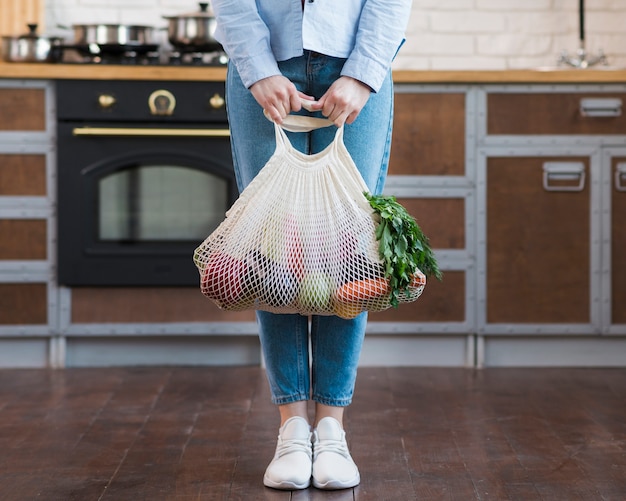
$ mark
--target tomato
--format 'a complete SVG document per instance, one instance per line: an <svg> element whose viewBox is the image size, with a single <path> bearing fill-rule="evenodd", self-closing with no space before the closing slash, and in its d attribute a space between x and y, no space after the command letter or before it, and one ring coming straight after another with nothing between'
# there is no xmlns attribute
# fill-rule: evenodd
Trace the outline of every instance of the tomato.
<svg viewBox="0 0 626 501"><path fill-rule="evenodd" d="M252 276L250 268L246 262L237 259L223 253L215 253L209 257L201 276L201 291L207 297L217 302L224 309L241 308L252 303L250 277Z"/></svg>

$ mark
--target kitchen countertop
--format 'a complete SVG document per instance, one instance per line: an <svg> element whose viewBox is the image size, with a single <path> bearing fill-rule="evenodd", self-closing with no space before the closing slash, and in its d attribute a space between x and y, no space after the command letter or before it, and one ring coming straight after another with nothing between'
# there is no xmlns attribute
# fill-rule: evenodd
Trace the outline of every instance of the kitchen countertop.
<svg viewBox="0 0 626 501"><path fill-rule="evenodd" d="M0 62L0 79L52 79L138 80L223 81L227 70L223 67L157 66L92 65L70 64L14 63ZM584 70L554 68L513 70L394 70L394 80L398 83L557 83L626 83L626 69L588 69Z"/></svg>
<svg viewBox="0 0 626 501"><path fill-rule="evenodd" d="M0 79L42 79L46 80L69 79L102 80L176 80L199 81L223 81L227 72L224 67L162 66L134 66L112 65L13 63L0 62ZM544 69L514 70L450 70L446 71L426 70L394 70L394 80L398 83L578 83L626 83L626 69L589 69L585 70L550 68Z"/></svg>

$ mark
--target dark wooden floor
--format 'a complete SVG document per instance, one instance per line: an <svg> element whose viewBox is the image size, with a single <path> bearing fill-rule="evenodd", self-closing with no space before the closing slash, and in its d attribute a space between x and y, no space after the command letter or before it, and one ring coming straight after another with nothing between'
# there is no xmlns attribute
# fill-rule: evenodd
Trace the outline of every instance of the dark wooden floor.
<svg viewBox="0 0 626 501"><path fill-rule="evenodd" d="M361 368L355 399L347 414L348 440L362 476L362 484L353 490L327 492L311 489L291 493L263 488L262 474L274 450L277 427L277 410L271 405L263 372L257 368L119 368L111 369L25 370L0 370L0 501L187 500L303 501L516 500L626 500L626 370L572 369L491 369L485 370L406 368Z"/></svg>

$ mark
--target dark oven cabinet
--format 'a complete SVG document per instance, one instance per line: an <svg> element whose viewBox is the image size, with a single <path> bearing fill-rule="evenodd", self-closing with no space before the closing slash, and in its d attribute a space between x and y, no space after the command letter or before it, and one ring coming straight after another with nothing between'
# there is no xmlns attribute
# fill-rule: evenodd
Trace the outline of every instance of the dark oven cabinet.
<svg viewBox="0 0 626 501"><path fill-rule="evenodd" d="M625 253L626 213L626 112L626 93L623 87L607 88L561 86L547 92L541 88L488 88L481 98L484 108L478 165L478 212L479 332L485 339L510 336L559 339L614 334L626 334L626 257ZM488 341L483 347L482 358L489 358Z"/></svg>

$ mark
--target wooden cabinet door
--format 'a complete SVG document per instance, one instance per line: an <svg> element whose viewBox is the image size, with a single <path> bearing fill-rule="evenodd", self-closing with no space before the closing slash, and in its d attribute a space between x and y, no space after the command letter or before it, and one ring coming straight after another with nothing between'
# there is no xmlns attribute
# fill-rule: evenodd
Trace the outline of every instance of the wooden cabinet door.
<svg viewBox="0 0 626 501"><path fill-rule="evenodd" d="M612 299L611 324L626 324L626 157L612 159L613 186L611 196L611 295Z"/></svg>
<svg viewBox="0 0 626 501"><path fill-rule="evenodd" d="M548 324L555 323L589 323L591 318L590 293L590 223L589 158L496 157L487 159L486 298L486 323ZM561 178L548 179L548 189L544 186L546 161L551 165L568 164L581 166L586 179L580 190L577 185L580 180L564 174Z"/></svg>

